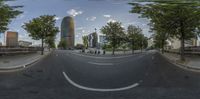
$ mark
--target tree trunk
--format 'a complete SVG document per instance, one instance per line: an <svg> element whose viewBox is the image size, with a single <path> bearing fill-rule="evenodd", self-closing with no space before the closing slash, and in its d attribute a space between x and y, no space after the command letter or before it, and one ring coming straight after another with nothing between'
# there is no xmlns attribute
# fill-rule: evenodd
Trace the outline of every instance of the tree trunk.
<svg viewBox="0 0 200 99"><path fill-rule="evenodd" d="M112 55L115 55L115 47L113 47Z"/></svg>
<svg viewBox="0 0 200 99"><path fill-rule="evenodd" d="M162 46L161 44L162 48L162 54L164 54L164 41L162 39Z"/></svg>
<svg viewBox="0 0 200 99"><path fill-rule="evenodd" d="M164 53L164 47L162 47L162 51L161 51L163 55Z"/></svg>
<svg viewBox="0 0 200 99"><path fill-rule="evenodd" d="M43 42L44 44L44 39L42 37L41 41L42 45L41 51L41 55L45 54L44 53L44 47Z"/></svg>
<svg viewBox="0 0 200 99"><path fill-rule="evenodd" d="M142 40L141 48L141 52L142 54L143 46L143 42Z"/></svg>
<svg viewBox="0 0 200 99"><path fill-rule="evenodd" d="M185 61L184 54L184 49L185 45L184 44L185 41L182 33L181 39L181 43L180 56L181 61Z"/></svg>
<svg viewBox="0 0 200 99"><path fill-rule="evenodd" d="M134 54L134 42L132 40L132 54Z"/></svg>
<svg viewBox="0 0 200 99"><path fill-rule="evenodd" d="M181 61L185 61L184 54L184 49L185 45L184 44L185 40L184 42L185 39L184 30L183 22L180 22L180 28L181 26L180 31L181 35L180 39L181 37L181 44L180 53L180 57Z"/></svg>

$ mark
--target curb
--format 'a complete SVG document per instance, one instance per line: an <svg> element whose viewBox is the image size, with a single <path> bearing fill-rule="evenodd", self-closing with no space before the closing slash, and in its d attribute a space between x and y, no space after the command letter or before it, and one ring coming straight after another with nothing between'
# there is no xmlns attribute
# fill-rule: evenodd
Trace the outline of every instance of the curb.
<svg viewBox="0 0 200 99"><path fill-rule="evenodd" d="M158 53L170 63L182 69L195 72L199 72L200 74L200 68L196 67L197 68L193 67L190 66L186 65L185 65L175 62L172 60L171 60L165 56L160 53Z"/></svg>
<svg viewBox="0 0 200 99"><path fill-rule="evenodd" d="M49 56L51 52L52 54L52 51L47 54L43 56L39 57L38 57L34 59L30 62L20 65L13 66L9 67L0 67L0 71L3 70L1 71L6 70L13 70L22 69L27 67L35 63L48 56L48 54Z"/></svg>

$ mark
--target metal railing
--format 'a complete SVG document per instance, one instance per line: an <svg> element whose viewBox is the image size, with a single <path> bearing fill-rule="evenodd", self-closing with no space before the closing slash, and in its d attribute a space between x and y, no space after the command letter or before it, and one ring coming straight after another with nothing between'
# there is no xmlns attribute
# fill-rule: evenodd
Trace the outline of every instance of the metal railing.
<svg viewBox="0 0 200 99"><path fill-rule="evenodd" d="M193 46L189 47L185 47L184 52L186 55L200 55L200 46ZM177 54L180 54L180 51L179 50L175 51L171 50L165 50L165 52Z"/></svg>
<svg viewBox="0 0 200 99"><path fill-rule="evenodd" d="M0 47L0 55L8 55L17 54L21 54L34 53L40 50L42 48L36 47L32 47L20 48L16 48L4 47Z"/></svg>

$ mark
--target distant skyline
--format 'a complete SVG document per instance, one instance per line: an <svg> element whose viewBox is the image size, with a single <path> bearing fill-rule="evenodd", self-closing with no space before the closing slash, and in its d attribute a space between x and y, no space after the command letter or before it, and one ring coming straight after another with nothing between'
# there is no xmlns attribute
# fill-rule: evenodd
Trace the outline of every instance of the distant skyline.
<svg viewBox="0 0 200 99"><path fill-rule="evenodd" d="M97 28L97 32L100 33L99 29L103 26L108 22L113 21L117 21L122 22L123 27L125 27L125 28L130 24L136 25L143 29L143 33L147 36L151 35L149 32L148 20L146 19L138 18L138 15L129 13L130 9L131 11L131 6L127 4L132 0L15 0L17 1L12 1L6 2L10 5L23 5L24 7L19 9L25 12L24 13L20 15L15 19L13 19L13 20L9 26L9 30L13 31L17 31L19 34L19 40L31 41L34 44L40 44L40 41L36 41L31 39L26 32L26 31L21 28L22 24L26 22L27 22L33 18L43 15L49 14L50 15L56 15L56 21L57 19L56 26L60 27L62 18L66 16L73 16L75 21L75 44L80 43L82 43L82 36L85 35L89 34L95 31L94 29ZM56 43L58 43L60 39L60 32L56 37ZM3 36L1 36L0 41L1 43Z"/></svg>

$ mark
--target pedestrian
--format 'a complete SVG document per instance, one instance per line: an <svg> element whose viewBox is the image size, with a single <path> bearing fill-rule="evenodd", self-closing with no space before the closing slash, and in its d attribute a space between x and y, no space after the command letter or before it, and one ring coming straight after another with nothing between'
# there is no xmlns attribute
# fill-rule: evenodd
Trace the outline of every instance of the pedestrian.
<svg viewBox="0 0 200 99"><path fill-rule="evenodd" d="M100 50L98 50L98 54L100 54Z"/></svg>
<svg viewBox="0 0 200 99"><path fill-rule="evenodd" d="M95 51L95 55L97 53L96 49Z"/></svg>
<svg viewBox="0 0 200 99"><path fill-rule="evenodd" d="M106 53L104 49L103 51L103 55L107 54Z"/></svg>

